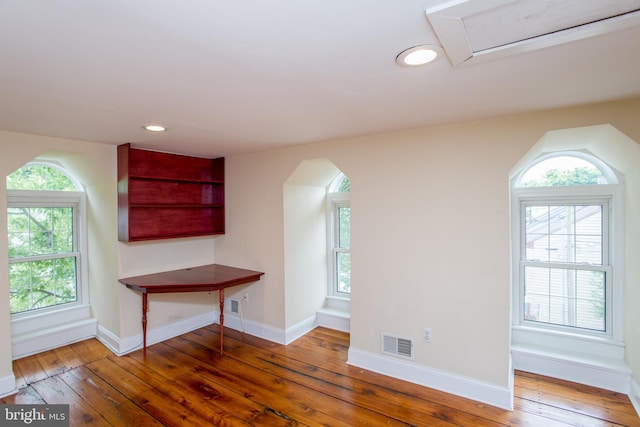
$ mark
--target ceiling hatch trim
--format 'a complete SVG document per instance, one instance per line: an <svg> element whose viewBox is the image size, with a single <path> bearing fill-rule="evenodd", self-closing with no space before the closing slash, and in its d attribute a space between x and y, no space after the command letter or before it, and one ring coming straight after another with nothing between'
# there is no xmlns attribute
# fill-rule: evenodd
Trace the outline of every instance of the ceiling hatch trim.
<svg viewBox="0 0 640 427"><path fill-rule="evenodd" d="M640 25L640 0L454 0L433 8L426 10L427 19L438 37L453 66L473 64L549 47Z"/></svg>

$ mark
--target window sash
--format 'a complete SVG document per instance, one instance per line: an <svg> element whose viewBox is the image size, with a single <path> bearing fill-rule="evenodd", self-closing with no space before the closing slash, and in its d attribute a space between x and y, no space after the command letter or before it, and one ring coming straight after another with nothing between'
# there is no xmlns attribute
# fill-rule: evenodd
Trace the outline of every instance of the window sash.
<svg viewBox="0 0 640 427"><path fill-rule="evenodd" d="M341 234L340 224L340 209L350 208L349 197L349 193L328 193L328 223L329 231L328 235L329 257L329 296L334 296L346 298L350 298L350 239L346 239ZM347 263L349 267L348 272L345 269ZM349 235L350 233L350 223L349 225Z"/></svg>
<svg viewBox="0 0 640 427"><path fill-rule="evenodd" d="M80 207L83 203L84 192L67 192L24 190L8 190L8 209L23 208L27 209L34 208L71 208L71 251L66 251L31 254L24 256L9 257L10 270L12 265L16 266L21 263L27 263L32 264L45 261L51 261L54 266L56 260L71 259L73 266L73 290L65 289L65 297L54 297L52 304L19 311L12 312L11 316L15 318L21 318L58 309L62 306L66 306L83 303L83 292L81 276L80 229ZM61 278L51 277L52 282L46 285L53 288L62 285ZM13 292L18 286L10 280L9 287ZM31 237L31 230L25 230Z"/></svg>
<svg viewBox="0 0 640 427"><path fill-rule="evenodd" d="M584 333L611 334L612 305L611 274L612 269L609 263L609 199L601 199L595 200L590 198L586 200L521 200L520 221L520 323L535 327L565 330ZM600 206L601 217L600 236L589 241L591 243L600 242L600 249L593 249L598 256L585 257L575 256L531 256L529 260L526 255L532 253L527 246L527 218L528 208L537 207L545 208L562 207L574 208L580 206ZM573 245L580 234L576 232L577 227L574 223L572 230L565 231L561 236ZM551 226L546 224L547 229L542 236L551 241ZM547 223L552 222L551 218L546 218ZM588 260L592 262L578 262Z"/></svg>

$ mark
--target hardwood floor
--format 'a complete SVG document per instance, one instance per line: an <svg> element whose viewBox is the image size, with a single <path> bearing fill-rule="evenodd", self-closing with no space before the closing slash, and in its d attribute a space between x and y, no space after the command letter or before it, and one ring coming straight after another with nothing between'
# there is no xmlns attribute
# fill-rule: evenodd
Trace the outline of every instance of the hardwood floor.
<svg viewBox="0 0 640 427"><path fill-rule="evenodd" d="M539 426L640 426L640 420L627 396L564 381L518 372L515 381L515 410L507 411L363 370L346 364L349 335L320 327L286 347L231 330L225 329L225 356L217 354L218 326L212 325L149 347L145 358L140 350L118 358L96 340L92 339L14 361L14 371L20 392L0 400L4 403L62 403L70 405L71 426L238 426L242 425L269 426Z"/></svg>

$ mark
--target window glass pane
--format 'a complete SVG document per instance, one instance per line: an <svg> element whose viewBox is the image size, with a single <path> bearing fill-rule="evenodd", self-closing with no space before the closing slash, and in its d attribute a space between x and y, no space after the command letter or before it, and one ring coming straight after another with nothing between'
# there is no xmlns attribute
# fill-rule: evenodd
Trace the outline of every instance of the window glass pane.
<svg viewBox="0 0 640 427"><path fill-rule="evenodd" d="M23 257L29 255L29 223L28 210L21 208L8 208L8 232L9 258Z"/></svg>
<svg viewBox="0 0 640 427"><path fill-rule="evenodd" d="M520 185L526 187L543 187L560 186L589 185L606 184L606 178L602 172L594 165L590 162L580 158L571 156L560 156L553 157L536 164L525 172L520 181Z"/></svg>
<svg viewBox="0 0 640 427"><path fill-rule="evenodd" d="M350 248L350 207L339 207L338 210L338 248Z"/></svg>
<svg viewBox="0 0 640 427"><path fill-rule="evenodd" d="M36 190L71 191L76 191L76 187L69 177L62 171L54 167L45 165L31 164L17 170L7 177L7 189Z"/></svg>
<svg viewBox="0 0 640 427"><path fill-rule="evenodd" d="M345 178L341 181L337 191L340 192L350 192L350 179L346 177L343 177Z"/></svg>
<svg viewBox="0 0 640 427"><path fill-rule="evenodd" d="M525 206L525 260L531 261L574 263L588 263L601 266L603 262L602 235L602 205L572 205L558 206L551 205L547 206Z"/></svg>
<svg viewBox="0 0 640 427"><path fill-rule="evenodd" d="M576 206L576 221L575 228L576 232L575 241L575 262L580 263L588 263L596 265L602 265L604 261L603 258L603 247L602 236L603 232L602 215L603 206L599 205L591 206Z"/></svg>
<svg viewBox="0 0 640 427"><path fill-rule="evenodd" d="M61 208L51 208L47 207L25 208L8 208L8 217L9 258L64 253L74 252L73 241L73 208L69 207Z"/></svg>
<svg viewBox="0 0 640 427"><path fill-rule="evenodd" d="M10 308L11 314L77 301L76 282L76 261L74 257L52 259L14 263L9 264L10 290Z"/></svg>
<svg viewBox="0 0 640 427"><path fill-rule="evenodd" d="M53 238L53 253L68 253L73 251L73 208L52 208L53 220L53 228L52 232Z"/></svg>
<svg viewBox="0 0 640 427"><path fill-rule="evenodd" d="M525 299L524 304L525 320L600 331L605 331L605 273L601 271L593 271L574 269L563 269L525 266Z"/></svg>
<svg viewBox="0 0 640 427"><path fill-rule="evenodd" d="M549 210L549 206L525 206L525 237L526 241L525 250L525 259L531 261L549 261L549 224L548 220Z"/></svg>
<svg viewBox="0 0 640 427"><path fill-rule="evenodd" d="M336 262L337 266L337 292L342 293L350 293L350 253L346 252L337 252Z"/></svg>

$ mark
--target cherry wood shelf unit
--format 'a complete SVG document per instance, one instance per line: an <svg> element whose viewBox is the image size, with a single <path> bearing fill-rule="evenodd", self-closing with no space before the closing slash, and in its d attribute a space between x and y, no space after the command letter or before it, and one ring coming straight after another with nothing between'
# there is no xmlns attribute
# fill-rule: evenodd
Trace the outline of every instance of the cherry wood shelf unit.
<svg viewBox="0 0 640 427"><path fill-rule="evenodd" d="M118 145L118 239L127 242L199 236L225 234L224 184L224 157L211 159L132 148L130 144Z"/></svg>

